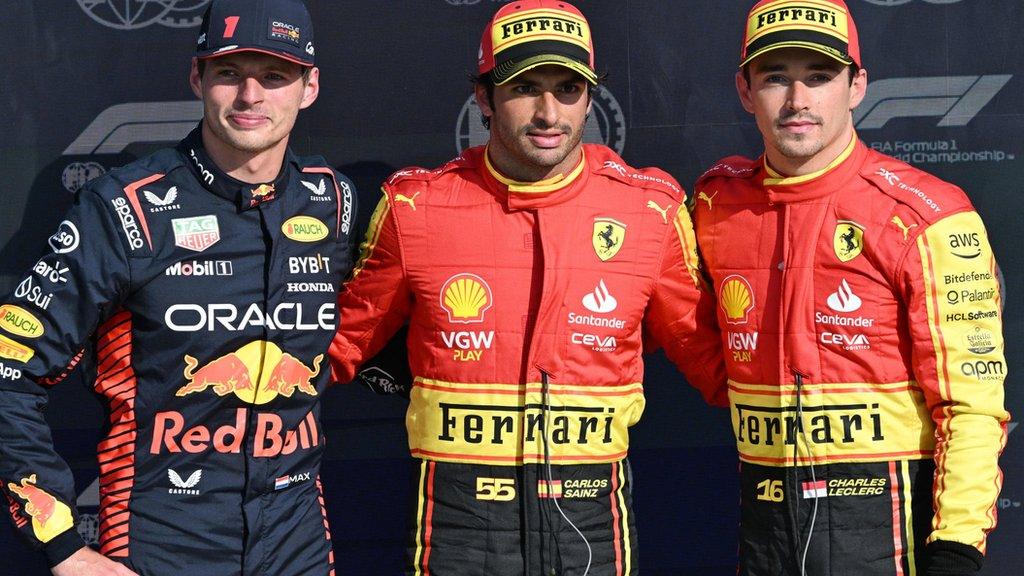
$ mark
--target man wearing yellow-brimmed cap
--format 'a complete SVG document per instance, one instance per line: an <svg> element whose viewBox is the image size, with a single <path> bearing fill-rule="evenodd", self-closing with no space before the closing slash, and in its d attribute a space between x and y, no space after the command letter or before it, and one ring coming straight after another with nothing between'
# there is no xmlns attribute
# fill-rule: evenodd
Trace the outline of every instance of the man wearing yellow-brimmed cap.
<svg viewBox="0 0 1024 576"><path fill-rule="evenodd" d="M723 331L733 425L741 462L740 575L952 576L973 574L981 568L987 535L996 525L995 505L1002 479L997 460L1005 441L1008 415L1003 406L1004 361L998 269L981 220L964 191L897 160L868 149L856 136L851 111L863 101L867 85L855 24L848 6L840 0L761 0L749 13L736 83L741 103L754 117L764 140L764 155L756 159L726 157L699 179L692 211L699 244L719 299L718 318Z"/></svg>
<svg viewBox="0 0 1024 576"><path fill-rule="evenodd" d="M671 176L657 169L632 169L608 147L581 143L596 73L591 29L579 9L558 0L519 0L503 5L485 28L479 56L476 99L491 134L486 146L472 148L437 170L405 169L387 180L357 268L339 300L340 328L330 351L336 379L349 381L362 360L373 355L404 321L409 320L409 361L414 379L406 423L417 484L406 574L513 576L551 574L609 576L638 574L638 549L627 456L629 427L638 421L644 406L642 351L661 345L709 401L725 405L724 376L711 295L702 283L683 192Z"/></svg>

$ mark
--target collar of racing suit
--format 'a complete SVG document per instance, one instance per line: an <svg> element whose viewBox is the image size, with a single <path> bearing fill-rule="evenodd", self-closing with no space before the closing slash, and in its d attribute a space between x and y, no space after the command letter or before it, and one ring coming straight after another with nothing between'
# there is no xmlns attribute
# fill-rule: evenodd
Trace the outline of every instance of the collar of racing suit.
<svg viewBox="0 0 1024 576"><path fill-rule="evenodd" d="M763 184L769 202L782 204L814 200L833 193L851 178L856 176L867 154L867 148L854 134L849 144L835 160L822 170L806 175L794 177L786 177L776 171L769 166L766 156L762 156Z"/></svg>
<svg viewBox="0 0 1024 576"><path fill-rule="evenodd" d="M478 162L482 175L488 187L503 199L508 210L529 210L563 203L578 195L583 189L588 178L586 155L582 149L579 163L567 174L559 174L551 178L536 182L519 182L505 177L491 164L488 153L484 149Z"/></svg>
<svg viewBox="0 0 1024 576"><path fill-rule="evenodd" d="M284 191L291 176L296 159L291 150L287 148L282 168L275 179L270 182L255 184L243 182L232 177L220 169L206 152L202 142L201 123L184 139L178 144L177 149L185 158L185 162L198 180L209 191L237 204L240 210L248 210L275 199L278 192Z"/></svg>

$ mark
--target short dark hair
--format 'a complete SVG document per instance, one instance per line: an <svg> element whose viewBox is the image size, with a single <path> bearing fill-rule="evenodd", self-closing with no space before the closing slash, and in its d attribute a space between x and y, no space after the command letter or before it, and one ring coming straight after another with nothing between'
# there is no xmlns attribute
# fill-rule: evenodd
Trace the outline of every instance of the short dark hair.
<svg viewBox="0 0 1024 576"><path fill-rule="evenodd" d="M302 66L302 79L303 83L308 83L311 74L312 68L311 66ZM205 59L197 59L197 69L201 78L204 75L207 61L206 59Z"/></svg>
<svg viewBox="0 0 1024 576"><path fill-rule="evenodd" d="M493 102L495 87L496 86L490 72L478 75L474 74L470 74L470 81L475 86L479 85L484 87L487 95L488 103ZM598 85L594 85L586 81L588 98L593 98L593 93L597 86L604 82L607 77L607 73L603 73L598 76ZM486 129L490 130L490 118L481 113L481 122Z"/></svg>
<svg viewBox="0 0 1024 576"><path fill-rule="evenodd" d="M848 74L848 79L851 86L858 73L860 69L856 64L851 64L847 66ZM750 63L742 67L742 74L744 78L748 85L750 84Z"/></svg>

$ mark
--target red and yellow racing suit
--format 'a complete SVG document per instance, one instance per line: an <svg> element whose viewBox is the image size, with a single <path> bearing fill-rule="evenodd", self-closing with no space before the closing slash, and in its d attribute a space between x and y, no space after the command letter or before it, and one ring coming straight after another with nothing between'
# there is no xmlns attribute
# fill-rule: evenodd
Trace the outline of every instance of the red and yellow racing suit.
<svg viewBox="0 0 1024 576"><path fill-rule="evenodd" d="M713 295L701 287L692 230L681 189L670 176L656 169L634 170L604 146L584 145L584 158L567 176L525 185L507 180L491 167L483 148L474 148L437 170L405 169L387 180L358 265L339 300L341 323L330 352L336 380L344 382L408 320L409 361L414 380L406 421L410 448L417 468L416 519L410 544L409 573L509 575L583 569L592 548L591 574L633 574L636 570L636 540L627 461L628 428L637 422L644 408L642 351L659 344L708 400L725 406L725 377L715 324Z"/></svg>
<svg viewBox="0 0 1024 576"><path fill-rule="evenodd" d="M997 266L982 222L962 190L854 141L841 156L823 172L789 179L777 174L762 159L726 158L699 179L692 209L698 242L714 285L728 373L733 426L742 463L741 574L798 574L805 553L807 574L909 575L919 572L926 543L934 564L950 562L973 570L980 566L987 533L994 527L1001 474L996 462L1005 442L1008 415L1003 406L1004 359Z"/></svg>

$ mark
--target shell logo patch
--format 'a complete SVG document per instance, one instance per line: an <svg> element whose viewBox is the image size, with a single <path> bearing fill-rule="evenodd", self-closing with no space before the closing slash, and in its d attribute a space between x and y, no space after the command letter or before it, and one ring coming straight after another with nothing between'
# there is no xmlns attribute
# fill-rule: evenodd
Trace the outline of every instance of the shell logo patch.
<svg viewBox="0 0 1024 576"><path fill-rule="evenodd" d="M474 274L462 273L453 276L446 281L442 288L441 293L440 305L447 312L449 321L453 323L483 323L485 313L493 304L493 295L491 289L484 279Z"/></svg>
<svg viewBox="0 0 1024 576"><path fill-rule="evenodd" d="M719 297L719 303L725 313L726 321L731 324L743 324L747 323L749 313L754 307L753 292L748 281L741 275L730 275L724 279L721 285Z"/></svg>

